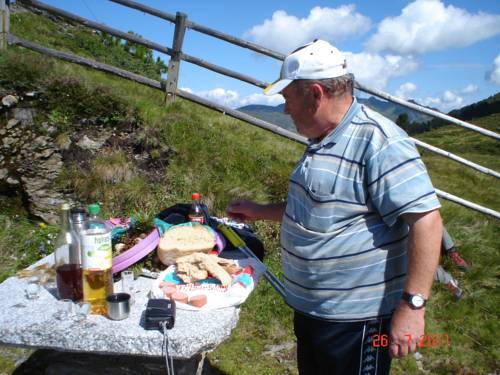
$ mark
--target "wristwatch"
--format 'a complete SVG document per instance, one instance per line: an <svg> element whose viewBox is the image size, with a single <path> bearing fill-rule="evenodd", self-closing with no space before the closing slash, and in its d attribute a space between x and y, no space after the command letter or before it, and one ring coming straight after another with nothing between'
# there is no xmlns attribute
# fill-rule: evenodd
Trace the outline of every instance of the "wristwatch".
<svg viewBox="0 0 500 375"><path fill-rule="evenodd" d="M410 308L416 310L423 308L426 304L427 300L424 298L422 294L410 294L406 292L403 292L402 297L403 300L407 302Z"/></svg>

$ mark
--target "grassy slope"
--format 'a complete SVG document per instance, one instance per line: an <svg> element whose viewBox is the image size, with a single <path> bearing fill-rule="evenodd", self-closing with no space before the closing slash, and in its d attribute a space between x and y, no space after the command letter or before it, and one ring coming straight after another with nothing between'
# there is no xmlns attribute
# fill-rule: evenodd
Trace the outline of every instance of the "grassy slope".
<svg viewBox="0 0 500 375"><path fill-rule="evenodd" d="M285 198L287 175L302 152L301 146L193 104L179 100L168 106L163 106L163 94L148 88L80 67L55 61L45 74L46 81L57 74L75 77L86 86L107 85L112 93L138 109L143 124L142 135L151 135L173 151L164 183L148 184L140 176L126 183L112 184L94 177L86 179L87 185L80 186L86 197L103 200L107 213L137 216L145 226L155 213L173 203L187 200L192 191L200 191L212 204L214 214L222 215L227 202L236 197L247 197L265 201ZM500 233L498 222L450 203L443 202L443 215L449 229L465 257L473 264L471 272L462 276L449 267L464 286L466 296L458 303L453 302L448 292L439 285L435 285L433 298L428 310L427 333L447 333L451 339L450 347L422 349L424 367L432 373L486 373L499 369L499 354L496 342L498 307L498 240ZM213 365L228 374L275 374L296 373L293 351L286 351L275 357L261 355L267 346L293 340L291 313L267 283L262 282L242 308L240 322L230 338L208 357ZM39 256L39 243L45 243L56 228L44 228L29 220L12 200L2 200L0 243L0 273L3 279ZM498 210L498 181L426 152L424 157L436 187ZM422 135L421 140L457 153L499 171L498 146L493 142L450 126ZM268 249L267 264L279 276L278 226L260 222L256 226ZM35 38L30 23L40 23L35 30L55 27L37 19L30 20L20 29L15 16L12 27L20 36ZM394 363L393 373L417 373L415 359L410 358ZM37 38L48 45L64 44L61 38L46 39L46 33L36 32ZM477 122L498 131L498 118L494 115ZM9 355L2 355L2 372L11 372L14 367ZM20 49L11 49L19 60L32 54ZM105 191L92 192L98 184L104 184ZM75 178L69 172L67 178Z"/></svg>

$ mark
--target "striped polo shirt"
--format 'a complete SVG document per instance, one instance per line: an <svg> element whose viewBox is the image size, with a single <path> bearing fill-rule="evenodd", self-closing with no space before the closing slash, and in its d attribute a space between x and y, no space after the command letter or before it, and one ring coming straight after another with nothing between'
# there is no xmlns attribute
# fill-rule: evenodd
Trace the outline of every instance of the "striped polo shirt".
<svg viewBox="0 0 500 375"><path fill-rule="evenodd" d="M287 204L281 228L282 256L287 303L297 311L324 319L354 321L390 315L399 303L407 270L407 252L408 226L399 216L404 213L436 210L440 205L425 167L414 144L405 132L388 119L360 104L355 99L341 122L332 132L319 142L312 141L290 176Z"/></svg>

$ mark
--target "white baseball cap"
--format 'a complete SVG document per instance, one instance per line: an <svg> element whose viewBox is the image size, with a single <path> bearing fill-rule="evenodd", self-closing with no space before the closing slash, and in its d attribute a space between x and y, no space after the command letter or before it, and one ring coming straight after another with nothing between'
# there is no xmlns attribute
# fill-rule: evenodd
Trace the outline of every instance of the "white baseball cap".
<svg viewBox="0 0 500 375"><path fill-rule="evenodd" d="M285 58L281 70L280 77L264 89L264 94L269 95L273 95L279 93L294 80L303 79L323 79L339 77L348 73L346 67L347 66L345 56L336 48L329 43L323 40L316 40L296 50Z"/></svg>

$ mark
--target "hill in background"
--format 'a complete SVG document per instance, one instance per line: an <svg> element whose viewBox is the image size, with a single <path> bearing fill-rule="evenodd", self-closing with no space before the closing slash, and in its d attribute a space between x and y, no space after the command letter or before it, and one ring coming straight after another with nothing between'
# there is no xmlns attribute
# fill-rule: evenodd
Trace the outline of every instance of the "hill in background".
<svg viewBox="0 0 500 375"><path fill-rule="evenodd" d="M418 123L425 123L431 120L431 117L417 112L391 102L379 99L372 96L367 98L362 97L358 97L359 102L382 114L395 122L401 114L406 113L408 116L408 121ZM296 131L291 117L283 113L284 109L284 103L276 106L258 105L250 105L237 108L241 111L258 118L278 125L290 131Z"/></svg>
<svg viewBox="0 0 500 375"><path fill-rule="evenodd" d="M394 103L371 96L367 98L358 97L359 102L382 114L402 127L408 134L413 135L441 127L448 124L446 121L434 118ZM278 125L290 131L296 132L292 119L287 115L283 113L284 109L284 103L276 106L258 105L250 105L238 108L241 111L258 118ZM485 99L473 104L452 111L448 113L451 116L465 121L490 115L496 113L500 113L500 92ZM420 104L412 100L408 100L415 104Z"/></svg>

